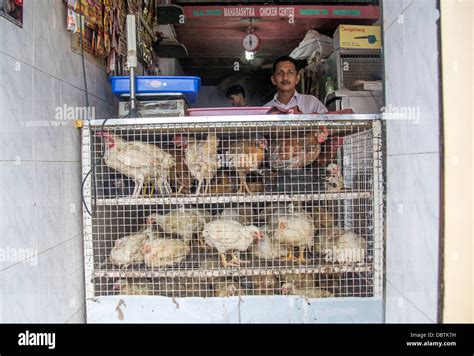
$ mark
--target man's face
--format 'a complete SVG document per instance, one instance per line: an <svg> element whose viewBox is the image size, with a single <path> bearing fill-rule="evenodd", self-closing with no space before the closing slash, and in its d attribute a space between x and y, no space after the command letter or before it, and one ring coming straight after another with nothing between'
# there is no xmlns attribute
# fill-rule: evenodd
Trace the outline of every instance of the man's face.
<svg viewBox="0 0 474 356"><path fill-rule="evenodd" d="M296 86L300 79L299 75L296 69L294 64L290 61L282 61L277 64L275 72L271 78L272 83L276 86L279 92L292 92L295 90Z"/></svg>
<svg viewBox="0 0 474 356"><path fill-rule="evenodd" d="M242 95L243 94L238 94L234 95L230 95L228 98L233 107L240 107L245 106L245 100Z"/></svg>

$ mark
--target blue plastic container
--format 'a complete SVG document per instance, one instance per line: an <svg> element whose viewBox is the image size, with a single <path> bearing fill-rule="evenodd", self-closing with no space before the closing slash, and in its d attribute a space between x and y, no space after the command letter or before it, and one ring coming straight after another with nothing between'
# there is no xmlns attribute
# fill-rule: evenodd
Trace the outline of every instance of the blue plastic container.
<svg viewBox="0 0 474 356"><path fill-rule="evenodd" d="M196 103L198 96L198 92L200 88L200 77L182 76L136 76L137 88L137 94L144 93L181 93L185 95L190 104ZM130 81L128 76L113 76L109 78L112 83L112 92L117 95L128 94L130 93Z"/></svg>

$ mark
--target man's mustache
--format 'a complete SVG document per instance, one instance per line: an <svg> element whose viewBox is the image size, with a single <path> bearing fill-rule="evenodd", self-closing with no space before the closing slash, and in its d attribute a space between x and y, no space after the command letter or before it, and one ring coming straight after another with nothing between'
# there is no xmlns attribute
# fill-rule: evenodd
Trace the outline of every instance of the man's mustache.
<svg viewBox="0 0 474 356"><path fill-rule="evenodd" d="M290 82L288 81L281 81L280 84L290 84Z"/></svg>

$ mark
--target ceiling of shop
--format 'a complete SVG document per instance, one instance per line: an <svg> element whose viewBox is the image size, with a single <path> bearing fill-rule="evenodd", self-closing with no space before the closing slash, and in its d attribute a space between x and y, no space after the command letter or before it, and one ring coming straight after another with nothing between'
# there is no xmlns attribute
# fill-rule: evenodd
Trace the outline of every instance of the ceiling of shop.
<svg viewBox="0 0 474 356"><path fill-rule="evenodd" d="M195 18L186 16L186 23L182 25L174 25L178 40L186 46L189 56L180 61L186 75L196 75L201 77L203 85L216 85L224 79L234 74L234 63L244 56L244 52L241 43L250 25L250 19L234 17ZM289 54L299 43L304 37L306 32L311 29L315 29L321 33L331 36L342 19L298 18L293 23L289 23L288 18L274 17L252 18L252 27L261 40L261 46L257 53L256 58L262 58L264 67L268 67L273 60L279 56ZM240 69L241 73L267 77L270 70L256 66L241 64ZM373 24L375 21L372 14L371 19L364 18L344 19L345 24ZM182 4L188 14L193 7L188 7ZM378 14L378 7L371 7L376 9ZM173 1L176 3L185 1Z"/></svg>

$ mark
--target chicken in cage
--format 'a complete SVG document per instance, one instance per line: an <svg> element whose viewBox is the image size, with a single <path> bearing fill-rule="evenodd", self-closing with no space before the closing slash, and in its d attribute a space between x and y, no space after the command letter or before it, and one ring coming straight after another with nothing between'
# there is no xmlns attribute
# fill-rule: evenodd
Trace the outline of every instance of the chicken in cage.
<svg viewBox="0 0 474 356"><path fill-rule="evenodd" d="M90 128L88 147L94 172L90 177L85 196L97 205L94 215L85 217L90 230L86 235L86 269L91 277L91 296L114 295L133 295L175 297L229 297L281 295L300 295L309 298L331 298L349 296L368 297L381 294L381 275L382 236L379 227L382 218L376 199L382 190L377 181L380 167L373 122L268 121L251 123L163 124L115 124Z"/></svg>

